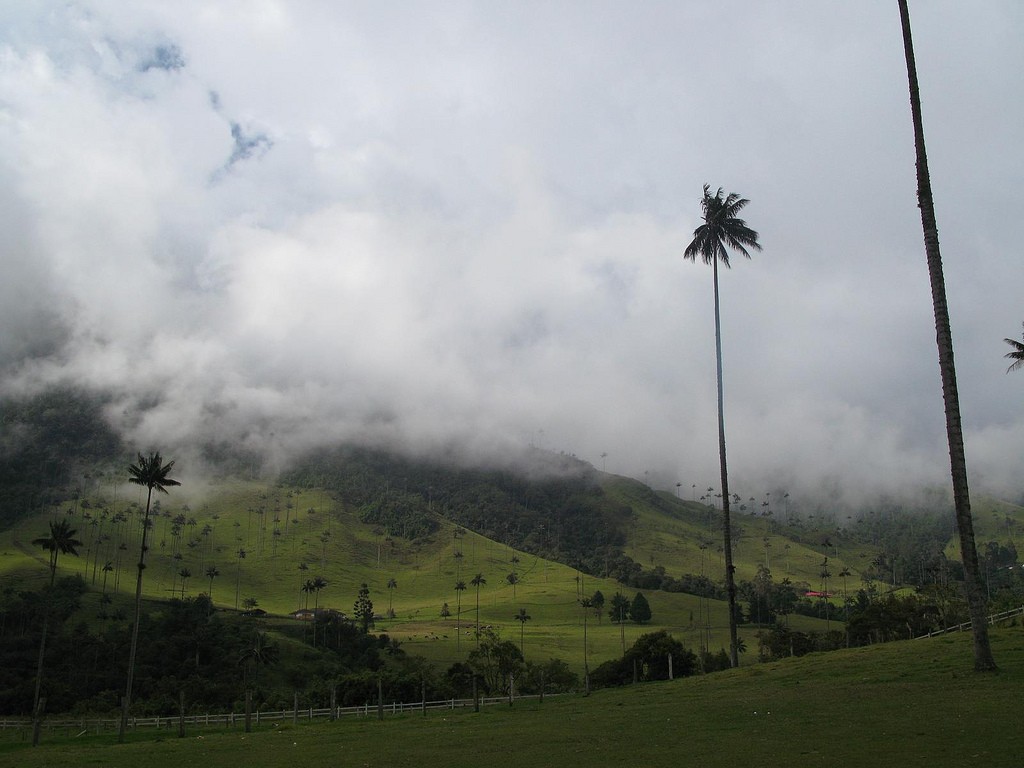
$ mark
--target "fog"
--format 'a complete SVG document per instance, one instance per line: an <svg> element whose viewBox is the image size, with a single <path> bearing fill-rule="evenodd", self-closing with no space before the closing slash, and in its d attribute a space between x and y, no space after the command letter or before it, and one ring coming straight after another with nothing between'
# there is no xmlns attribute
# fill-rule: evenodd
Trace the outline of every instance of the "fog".
<svg viewBox="0 0 1024 768"><path fill-rule="evenodd" d="M0 12L0 392L20 395L63 381L113 394L108 417L131 445L187 458L204 442L223 442L263 454L270 470L319 443L354 441L430 454L443 449L480 460L539 445L663 487L719 486L711 270L681 258L699 218L703 183L750 198L745 214L765 249L722 274L726 417L733 485L744 496L774 489L853 496L948 485L948 463L931 304L919 217L905 65L895 2L841 5L659 2L459 3L87 2L8 2ZM925 122L952 319L969 466L974 490L1019 499L1024 437L1024 375L1006 375L1004 336L1018 336L1023 318L1020 203L1024 8L1010 0L975 5L940 1L912 4Z"/></svg>

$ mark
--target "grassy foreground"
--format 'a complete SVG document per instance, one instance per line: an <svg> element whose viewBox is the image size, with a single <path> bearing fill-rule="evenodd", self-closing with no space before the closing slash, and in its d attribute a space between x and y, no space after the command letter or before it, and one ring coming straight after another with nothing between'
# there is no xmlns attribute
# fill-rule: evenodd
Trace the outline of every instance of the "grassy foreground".
<svg viewBox="0 0 1024 768"><path fill-rule="evenodd" d="M0 744L0 765L23 768L97 765L156 768L201 765L205 768L268 768L374 766L429 768L458 765L509 766L680 766L859 766L1019 766L1024 764L1024 735L1019 728L1019 702L1024 683L1024 629L1014 627L994 631L993 645L1000 672L987 675L971 673L970 637L959 635L805 657L708 676L595 693L587 698L576 696L484 708L480 713L447 711L375 719L371 717L265 729L249 734L219 731L194 732L182 739L146 731L124 746L110 736L53 740L36 749L6 737Z"/></svg>

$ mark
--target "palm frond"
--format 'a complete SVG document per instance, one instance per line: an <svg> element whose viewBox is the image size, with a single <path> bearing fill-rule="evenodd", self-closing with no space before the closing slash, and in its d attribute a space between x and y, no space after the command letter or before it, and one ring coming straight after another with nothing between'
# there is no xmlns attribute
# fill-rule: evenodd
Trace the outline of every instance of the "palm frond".
<svg viewBox="0 0 1024 768"><path fill-rule="evenodd" d="M1024 367L1024 343L1005 337L1004 342L1011 346L1011 351L1005 354L1004 357L1014 361L1007 369L1007 373L1017 370Z"/></svg>

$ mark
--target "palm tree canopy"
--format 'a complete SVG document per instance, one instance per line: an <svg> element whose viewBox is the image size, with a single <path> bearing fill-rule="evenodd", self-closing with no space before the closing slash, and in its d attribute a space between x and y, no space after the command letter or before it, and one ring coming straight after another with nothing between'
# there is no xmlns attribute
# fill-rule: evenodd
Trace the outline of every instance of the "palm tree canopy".
<svg viewBox="0 0 1024 768"><path fill-rule="evenodd" d="M78 555L77 548L84 544L75 538L77 531L71 528L67 519L49 522L49 536L40 537L33 540L32 544L50 552L50 569L55 571L58 555L65 554Z"/></svg>
<svg viewBox="0 0 1024 768"><path fill-rule="evenodd" d="M738 214L750 201L734 193L724 194L721 188L712 196L709 185L704 184L702 206L704 223L694 230L694 236L684 253L684 257L693 260L699 255L706 264L711 264L716 258L729 268L728 246L750 259L749 248L760 251L759 234L748 227L743 219L739 218Z"/></svg>
<svg viewBox="0 0 1024 768"><path fill-rule="evenodd" d="M1013 361L1011 365L1007 368L1007 373L1017 370L1024 367L1024 343L1006 337L1004 340L1011 348L1011 352L1006 353L1005 357Z"/></svg>
<svg viewBox="0 0 1024 768"><path fill-rule="evenodd" d="M138 463L129 466L129 482L146 487L150 490L156 490L167 494L167 487L180 486L179 482L168 476L174 465L174 461L163 464L162 458L159 452L155 452L146 457L138 453Z"/></svg>
<svg viewBox="0 0 1024 768"><path fill-rule="evenodd" d="M473 578L470 583L474 586L479 587L486 584L486 579L482 573L477 573Z"/></svg>

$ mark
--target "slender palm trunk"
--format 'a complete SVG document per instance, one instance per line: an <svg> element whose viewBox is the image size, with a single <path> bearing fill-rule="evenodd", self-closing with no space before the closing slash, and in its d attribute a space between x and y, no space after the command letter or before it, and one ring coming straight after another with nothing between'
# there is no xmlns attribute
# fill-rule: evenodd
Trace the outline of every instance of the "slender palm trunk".
<svg viewBox="0 0 1024 768"><path fill-rule="evenodd" d="M730 506L725 434L723 372L719 291L718 268L718 260L717 255L713 260L714 303L717 371L718 423L723 517L723 543L725 562L725 573L729 615L730 657L732 667L738 667L738 643L736 619L736 590L732 552Z"/></svg>
<svg viewBox="0 0 1024 768"><path fill-rule="evenodd" d="M39 651L33 709L33 720L32 743L33 747L37 746L39 742L40 726L42 718L41 693L41 687L45 654L46 641L48 632L48 626L50 617L49 612L49 607L47 607L43 625Z"/></svg>
<svg viewBox="0 0 1024 768"><path fill-rule="evenodd" d="M141 608L143 577L147 547L148 521L150 511L152 492L151 485L148 489L146 509L142 525L142 539L139 562L137 568L137 578L134 619L131 641L129 663L125 695L122 704L122 709L118 737L119 743L124 741L130 707L135 669Z"/></svg>
<svg viewBox="0 0 1024 768"><path fill-rule="evenodd" d="M957 387L951 330L924 137L919 91L907 0L899 0L914 129L919 202L931 288L949 451L955 510L965 577L965 589L972 625L975 671L996 670L988 635L985 598L974 535Z"/></svg>
<svg viewBox="0 0 1024 768"><path fill-rule="evenodd" d="M47 598L38 659L33 705L33 723L32 746L37 746L39 741L40 724L42 715L41 708L41 687L43 674L46 642L50 617L56 566L56 557L52 557L51 565L50 593Z"/></svg>
<svg viewBox="0 0 1024 768"><path fill-rule="evenodd" d="M461 634L461 590L457 590L457 644L457 652L460 646Z"/></svg>

